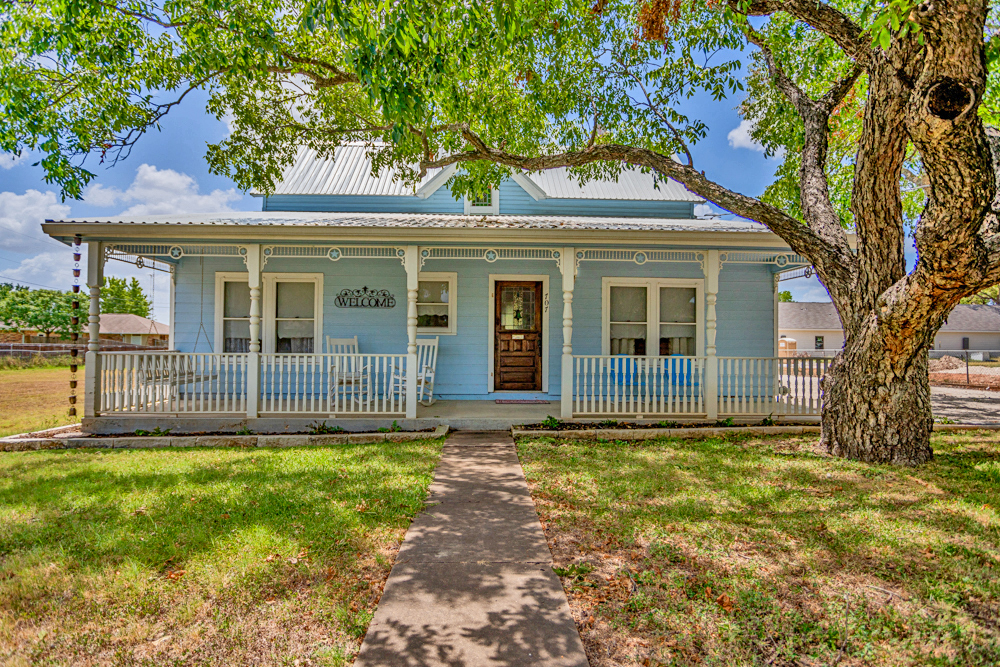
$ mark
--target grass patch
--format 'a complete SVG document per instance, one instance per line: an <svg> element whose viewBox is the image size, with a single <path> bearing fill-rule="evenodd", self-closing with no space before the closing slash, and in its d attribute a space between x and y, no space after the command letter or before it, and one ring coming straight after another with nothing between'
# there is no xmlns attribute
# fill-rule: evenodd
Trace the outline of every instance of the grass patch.
<svg viewBox="0 0 1000 667"><path fill-rule="evenodd" d="M1000 443L993 432L935 435L935 462L917 469L873 466L829 458L817 449L815 438L753 438L669 440L641 443L520 440L519 453L560 574L586 646L591 667L677 665L1000 665Z"/></svg>
<svg viewBox="0 0 1000 667"><path fill-rule="evenodd" d="M349 665L365 633L400 542L413 516L421 509L440 450L440 440L292 449L121 450L0 453L0 664L229 665Z"/></svg>
<svg viewBox="0 0 1000 667"><path fill-rule="evenodd" d="M32 368L14 370L0 370L0 437L72 424L80 420L68 416L68 402L70 373L68 367ZM78 412L82 413L84 368L80 366L77 376L78 380Z"/></svg>
<svg viewBox="0 0 1000 667"><path fill-rule="evenodd" d="M36 368L44 368L67 367L72 364L72 358L68 354L64 355L48 356L37 354L30 357L0 356L0 371L5 370L12 370ZM83 356L78 357L78 363L82 370L83 364ZM81 350L85 350L85 346L81 346Z"/></svg>

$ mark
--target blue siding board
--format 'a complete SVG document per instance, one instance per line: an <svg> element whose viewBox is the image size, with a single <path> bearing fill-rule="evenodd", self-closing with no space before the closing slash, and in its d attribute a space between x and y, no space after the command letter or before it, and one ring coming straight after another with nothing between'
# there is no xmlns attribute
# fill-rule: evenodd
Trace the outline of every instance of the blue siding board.
<svg viewBox="0 0 1000 667"><path fill-rule="evenodd" d="M488 288L490 275L548 275L549 297L544 323L549 329L549 394L509 394L518 397L557 398L560 392L562 333L562 280L554 261L501 260L492 264L479 260L428 260L422 270L458 272L458 334L441 336L435 392L439 398L468 399L502 398L506 393L489 394L488 339L491 323ZM324 273L323 310L323 336L346 337L357 335L362 353L403 353L406 346L406 277L400 262L394 259L350 260L271 258L264 269L264 273ZM717 306L717 343L719 356L769 356L773 355L774 317L772 273L768 266L723 264ZM247 270L239 258L181 258L176 271L175 341L179 352L208 352L214 347L215 271L240 272ZM629 262L582 262L578 275L573 300L574 320L573 347L576 354L601 354L602 277L629 277L703 278L699 265L692 263L649 263L640 266ZM397 298L394 309L337 308L335 296L343 288L366 287L389 290Z"/></svg>
<svg viewBox="0 0 1000 667"><path fill-rule="evenodd" d="M692 218L694 204L690 202L616 200L546 199L536 201L514 181L505 181L500 186L500 213L507 215L573 215L651 218ZM393 213L427 213L460 214L465 211L462 199L456 200L446 186L442 186L429 197L424 199L415 196L327 195L274 195L263 198L263 211L354 212Z"/></svg>

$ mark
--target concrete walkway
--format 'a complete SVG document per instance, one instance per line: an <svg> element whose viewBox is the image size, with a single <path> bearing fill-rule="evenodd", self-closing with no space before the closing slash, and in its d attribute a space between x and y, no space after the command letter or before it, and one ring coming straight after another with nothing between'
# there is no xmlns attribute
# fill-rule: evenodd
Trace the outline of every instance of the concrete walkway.
<svg viewBox="0 0 1000 667"><path fill-rule="evenodd" d="M445 666L449 667L545 665L555 667L586 667L588 663L560 581L552 570L552 559L509 432L457 432L448 438L429 493L428 510L417 517L408 530L354 666Z"/></svg>

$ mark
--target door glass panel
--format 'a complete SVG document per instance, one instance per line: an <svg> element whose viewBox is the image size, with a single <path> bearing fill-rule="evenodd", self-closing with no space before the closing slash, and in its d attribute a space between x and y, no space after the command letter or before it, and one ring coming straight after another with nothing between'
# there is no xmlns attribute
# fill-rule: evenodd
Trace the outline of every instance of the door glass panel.
<svg viewBox="0 0 1000 667"><path fill-rule="evenodd" d="M227 282L224 283L224 298L223 317L228 318L232 317L239 318L248 318L250 310L250 289L247 282Z"/></svg>
<svg viewBox="0 0 1000 667"><path fill-rule="evenodd" d="M535 286L503 286L500 291L500 327L505 330L533 330L535 326Z"/></svg>
<svg viewBox="0 0 1000 667"><path fill-rule="evenodd" d="M314 296L315 284L310 282L278 282L276 286L276 318L312 318L314 310Z"/></svg>
<svg viewBox="0 0 1000 667"><path fill-rule="evenodd" d="M647 326L647 288L638 286L611 286L610 291L610 355L644 355L648 352L646 348Z"/></svg>

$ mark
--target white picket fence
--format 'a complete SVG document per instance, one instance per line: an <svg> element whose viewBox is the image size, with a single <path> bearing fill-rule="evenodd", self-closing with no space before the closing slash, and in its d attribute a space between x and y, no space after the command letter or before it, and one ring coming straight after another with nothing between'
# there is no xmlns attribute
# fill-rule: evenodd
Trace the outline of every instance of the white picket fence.
<svg viewBox="0 0 1000 667"><path fill-rule="evenodd" d="M573 410L574 416L633 415L698 415L705 413L704 390L705 359L701 357L659 356L655 357L637 356L575 355L573 361L574 385Z"/></svg>
<svg viewBox="0 0 1000 667"><path fill-rule="evenodd" d="M822 413L820 382L833 360L824 358L717 357L718 375L714 378L707 377L707 357L657 357L612 355L574 355L572 410L575 417L624 416L707 416L707 392L717 391L719 417L796 416L813 416Z"/></svg>
<svg viewBox="0 0 1000 667"><path fill-rule="evenodd" d="M260 413L284 413L355 416L360 414L383 415L405 415L405 372L406 354L261 354L261 388Z"/></svg>
<svg viewBox="0 0 1000 667"><path fill-rule="evenodd" d="M99 411L103 414L126 413L245 413L247 408L247 387L248 355L231 353L117 352L100 352L100 376Z"/></svg>

